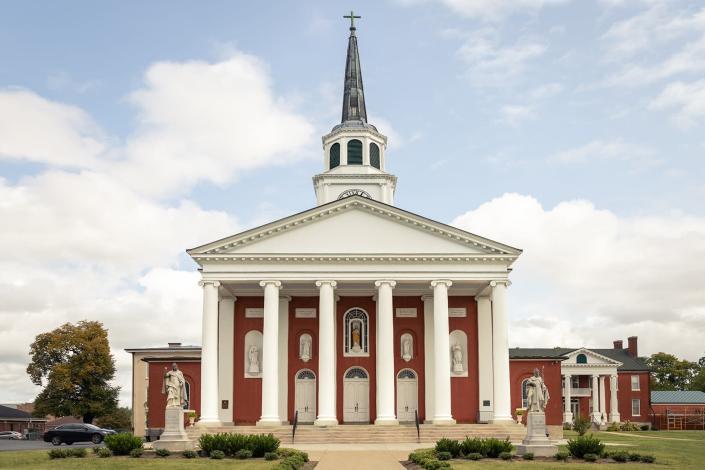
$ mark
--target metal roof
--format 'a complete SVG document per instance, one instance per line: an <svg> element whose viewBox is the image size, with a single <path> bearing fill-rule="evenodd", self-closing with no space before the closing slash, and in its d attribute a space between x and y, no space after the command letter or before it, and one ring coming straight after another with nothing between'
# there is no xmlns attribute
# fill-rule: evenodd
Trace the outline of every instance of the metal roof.
<svg viewBox="0 0 705 470"><path fill-rule="evenodd" d="M509 348L510 359L549 359L560 360L565 359L565 356L571 352L582 348L571 348L558 347L554 348ZM622 363L623 365L617 369L620 371L649 371L648 367L643 359L630 356L627 349L604 349L584 348Z"/></svg>
<svg viewBox="0 0 705 470"><path fill-rule="evenodd" d="M357 40L355 33L356 28L351 24L346 61L343 104L341 123L346 127L346 123L350 121L356 121L366 123L367 119L366 109Z"/></svg>
<svg viewBox="0 0 705 470"><path fill-rule="evenodd" d="M651 391L651 404L705 404L705 392L699 391Z"/></svg>

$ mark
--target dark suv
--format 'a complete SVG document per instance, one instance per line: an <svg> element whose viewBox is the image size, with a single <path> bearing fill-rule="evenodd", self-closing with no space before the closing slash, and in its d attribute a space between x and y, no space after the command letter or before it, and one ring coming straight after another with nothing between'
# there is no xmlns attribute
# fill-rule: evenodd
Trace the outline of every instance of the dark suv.
<svg viewBox="0 0 705 470"><path fill-rule="evenodd" d="M116 431L100 428L91 424L72 423L59 426L46 432L43 436L44 442L50 442L56 446L60 445L62 442L70 445L76 442L91 442L95 444L100 444L106 435L116 433Z"/></svg>

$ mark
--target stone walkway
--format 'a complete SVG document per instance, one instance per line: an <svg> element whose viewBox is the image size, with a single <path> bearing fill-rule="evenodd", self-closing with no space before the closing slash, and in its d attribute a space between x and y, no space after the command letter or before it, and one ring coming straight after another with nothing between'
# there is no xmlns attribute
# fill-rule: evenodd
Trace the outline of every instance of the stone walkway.
<svg viewBox="0 0 705 470"><path fill-rule="evenodd" d="M364 445L358 444L302 444L288 446L308 452L311 460L319 462L315 470L356 470L362 468L366 469L399 470L405 468L398 462L407 459L410 452L424 446L420 444L368 444Z"/></svg>

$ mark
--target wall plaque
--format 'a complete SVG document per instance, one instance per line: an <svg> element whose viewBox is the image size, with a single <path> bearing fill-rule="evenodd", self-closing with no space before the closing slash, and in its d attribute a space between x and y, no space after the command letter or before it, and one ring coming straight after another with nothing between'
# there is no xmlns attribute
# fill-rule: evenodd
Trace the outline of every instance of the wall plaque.
<svg viewBox="0 0 705 470"><path fill-rule="evenodd" d="M396 308L396 317L413 317L413 318L417 317L417 309L415 308Z"/></svg>
<svg viewBox="0 0 705 470"><path fill-rule="evenodd" d="M314 308L296 308L295 311L295 318L316 318L316 309Z"/></svg>

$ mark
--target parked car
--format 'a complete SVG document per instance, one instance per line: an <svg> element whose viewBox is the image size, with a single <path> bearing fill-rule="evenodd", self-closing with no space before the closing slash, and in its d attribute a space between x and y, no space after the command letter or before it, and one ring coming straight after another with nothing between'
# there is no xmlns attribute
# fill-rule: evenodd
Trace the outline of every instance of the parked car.
<svg viewBox="0 0 705 470"><path fill-rule="evenodd" d="M15 440L19 440L23 439L23 435L21 433L14 431L4 431L0 432L0 439L3 439L8 440L6 439Z"/></svg>
<svg viewBox="0 0 705 470"><path fill-rule="evenodd" d="M116 434L116 431L107 429L100 428L91 424L73 423L71 424L63 424L44 433L43 440L46 442L50 442L54 445L57 446L63 443L70 445L76 442L90 442L97 444L102 442L106 435L111 434Z"/></svg>

